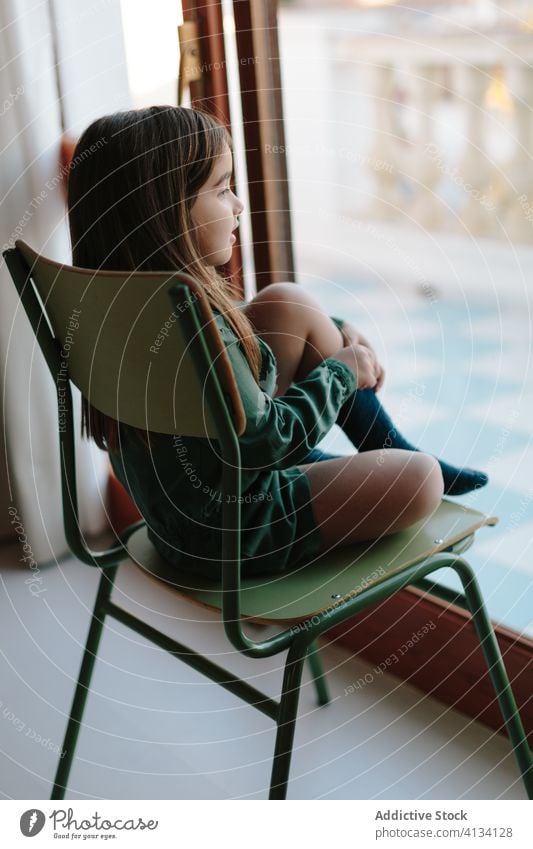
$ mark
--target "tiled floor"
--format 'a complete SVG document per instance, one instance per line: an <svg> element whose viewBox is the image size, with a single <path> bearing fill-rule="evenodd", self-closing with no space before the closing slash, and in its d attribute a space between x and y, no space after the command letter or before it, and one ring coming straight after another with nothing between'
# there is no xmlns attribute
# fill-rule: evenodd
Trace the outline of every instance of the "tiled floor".
<svg viewBox="0 0 533 849"><path fill-rule="evenodd" d="M168 799L267 799L275 727L269 719L111 620L103 638L67 798ZM318 709L306 666L300 704L289 792L289 799L526 799L507 739L434 700L390 674L376 676L370 685L350 693L349 686L372 667L335 644L322 649L332 700L328 706ZM28 590L15 545L0 550L0 590L1 596L0 651L0 793L3 798L35 799L48 798L72 696L96 588L96 572L72 560L43 569L42 595L34 597ZM279 694L284 656L258 661L244 658L231 648L214 613L188 604L131 565L125 564L120 571L115 601L193 648L208 653L212 659L277 699ZM269 633L250 626L256 639Z"/></svg>

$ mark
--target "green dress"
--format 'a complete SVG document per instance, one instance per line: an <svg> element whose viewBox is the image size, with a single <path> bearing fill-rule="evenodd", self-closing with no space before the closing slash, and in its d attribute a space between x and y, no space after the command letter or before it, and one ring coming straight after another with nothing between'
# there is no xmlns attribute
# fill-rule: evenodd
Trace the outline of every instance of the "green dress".
<svg viewBox="0 0 533 849"><path fill-rule="evenodd" d="M276 360L271 348L258 336L262 359L259 384L255 381L236 335L220 313L214 313L233 368L246 415L246 430L239 439L242 471L242 576L276 573L293 569L316 557L320 549L320 540L311 505L308 478L297 467L333 426L343 403L357 389L353 372L342 362L332 357L325 359L302 380L292 384L283 396L273 397L276 390ZM135 501L148 526L148 535L161 556L182 572L191 572L215 579L220 577L222 491L221 486L222 465L215 440L159 434L152 434L150 452L133 428L120 423L120 450L109 454L113 470Z"/></svg>

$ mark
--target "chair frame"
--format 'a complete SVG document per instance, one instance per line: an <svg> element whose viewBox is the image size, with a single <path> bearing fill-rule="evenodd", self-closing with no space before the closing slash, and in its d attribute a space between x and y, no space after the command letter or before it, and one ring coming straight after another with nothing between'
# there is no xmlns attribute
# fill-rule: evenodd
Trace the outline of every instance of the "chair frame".
<svg viewBox="0 0 533 849"><path fill-rule="evenodd" d="M477 580L471 566L451 548L411 565L368 587L342 604L322 611L264 640L255 641L244 632L240 601L241 575L241 504L240 449L232 415L233 401L225 392L210 358L207 334L197 304L197 284L186 273L176 273L168 294L174 310L186 301L189 308L179 314L192 345L200 379L205 383L205 396L216 423L223 466L222 490L225 495L222 508L222 620L227 639L237 650L248 657L266 658L288 650L279 700L274 700L192 649L163 634L113 602L111 596L119 565L129 558L126 546L130 536L146 523L142 520L130 526L118 537L119 544L101 552L93 552L85 545L79 524L76 485L74 420L70 381L61 382L61 426L59 430L62 498L64 527L69 549L81 561L102 571L63 745L64 755L59 759L51 799L63 799L66 791L94 666L106 617L110 616L219 684L272 719L277 727L269 799L286 798L304 660L309 660L320 706L326 704L329 698L320 661L317 640L331 629L410 584L468 611L471 615L528 798L533 800L533 760L491 621L488 616ZM4 251L3 255L54 381L59 390L60 348L48 325L47 318L33 288L32 270L16 246ZM464 593L457 593L428 579L433 572L444 567L452 569L461 581Z"/></svg>

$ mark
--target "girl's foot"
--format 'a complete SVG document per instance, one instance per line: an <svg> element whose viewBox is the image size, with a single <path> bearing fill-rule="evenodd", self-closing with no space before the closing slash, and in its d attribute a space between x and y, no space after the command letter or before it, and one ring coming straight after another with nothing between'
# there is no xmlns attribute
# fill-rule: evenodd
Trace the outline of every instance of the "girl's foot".
<svg viewBox="0 0 533 849"><path fill-rule="evenodd" d="M344 403L336 422L344 431L356 448L361 452L383 448L396 448L413 451L420 450L409 443L397 430L373 389L359 389ZM437 458L440 465L443 477L445 495L458 496L487 485L488 476L483 472L468 468L458 468Z"/></svg>

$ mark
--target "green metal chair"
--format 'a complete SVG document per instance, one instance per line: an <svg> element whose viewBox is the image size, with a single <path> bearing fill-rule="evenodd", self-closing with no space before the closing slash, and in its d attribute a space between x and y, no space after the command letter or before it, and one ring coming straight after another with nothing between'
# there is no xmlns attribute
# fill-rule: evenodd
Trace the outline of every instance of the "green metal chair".
<svg viewBox="0 0 533 849"><path fill-rule="evenodd" d="M238 436L245 430L244 412L228 356L202 289L187 273L93 271L60 264L41 257L21 240L3 254L57 388L64 525L69 548L78 559L102 572L67 729L51 799L64 798L104 622L109 615L199 671L274 720L277 726L269 799L286 798L303 664L308 657L321 706L329 702L316 640L332 628L410 584L470 611L529 799L533 799L533 761L502 658L474 573L461 555L471 544L476 530L497 520L445 499L433 516L389 537L332 551L304 569L270 578L242 579L240 567L240 457ZM122 422L159 432L217 439L223 460L222 584L181 577L157 553L148 538L144 521L134 523L121 535L116 546L97 554L86 547L78 524L73 415L70 380L96 408ZM168 637L112 602L112 589L119 565L130 558L147 572L194 601L220 609L227 639L240 653L258 659L288 651L279 700L274 700L187 646ZM459 576L464 592L458 594L429 580L431 573L448 566ZM251 638L243 625L247 619L279 623L280 631L260 641ZM155 338L172 316L171 333L155 355L152 351ZM79 327L70 331L72 314ZM186 389L188 404L181 402Z"/></svg>

